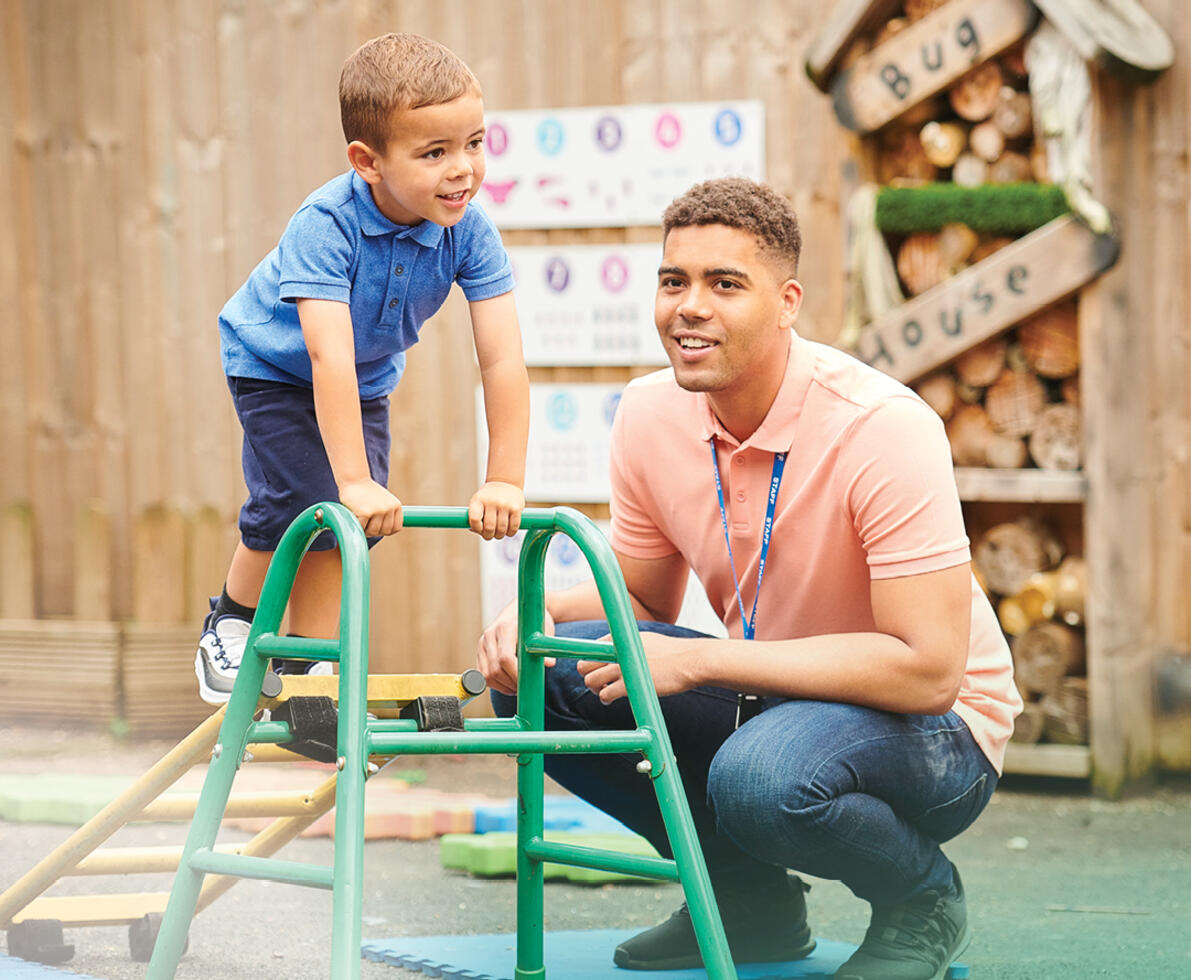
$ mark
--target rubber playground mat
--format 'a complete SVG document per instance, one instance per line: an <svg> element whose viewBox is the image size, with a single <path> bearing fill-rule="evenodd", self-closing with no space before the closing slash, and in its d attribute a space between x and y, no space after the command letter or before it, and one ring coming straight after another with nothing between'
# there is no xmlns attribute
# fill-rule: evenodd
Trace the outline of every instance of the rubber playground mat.
<svg viewBox="0 0 1191 980"><path fill-rule="evenodd" d="M512 980L515 966L515 936L495 935L404 937L364 941L363 954L368 959L447 980ZM544 959L548 975L586 980L623 980L630 976L641 976L613 966L611 954L618 944L641 930L548 931L544 937ZM739 980L828 980L856 947L851 944L820 939L813 953L803 960L775 963L737 965ZM649 980L707 980L705 969L667 971L649 971ZM946 973L947 980L965 980L971 976L967 966L956 962Z"/></svg>

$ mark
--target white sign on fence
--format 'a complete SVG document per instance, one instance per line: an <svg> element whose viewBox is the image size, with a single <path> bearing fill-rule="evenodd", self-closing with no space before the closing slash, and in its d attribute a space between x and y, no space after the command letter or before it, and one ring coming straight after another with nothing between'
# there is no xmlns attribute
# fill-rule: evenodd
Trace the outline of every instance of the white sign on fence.
<svg viewBox="0 0 1191 980"><path fill-rule="evenodd" d="M518 284L516 296L526 363L530 365L664 365L668 363L654 326L653 311L658 266L661 255L660 244L515 246L508 249Z"/></svg>
<svg viewBox="0 0 1191 980"><path fill-rule="evenodd" d="M495 111L488 113L486 138L487 175L479 199L500 228L564 228L657 225L667 203L699 181L728 175L764 179L764 109L761 101L590 107L568 109Z"/></svg>
<svg viewBox="0 0 1191 980"><path fill-rule="evenodd" d="M481 543L482 612L484 624L491 622L502 609L516 598L518 563L524 532L519 532L516 536L496 541ZM557 534L552 540L546 554L545 585L548 590L562 590L593 578L590 567L578 546L564 534ZM699 580L691 573L683 605L677 621L681 625L715 636L726 636L726 630L711 608ZM608 534L608 522L596 522L601 531Z"/></svg>
<svg viewBox="0 0 1191 980"><path fill-rule="evenodd" d="M608 466L611 424L623 390L623 384L595 383L569 384L542 383L530 385L530 430L525 488L526 500L542 503L567 502L608 502L610 493ZM475 398L479 480L484 478L487 453L487 434L481 389L477 387Z"/></svg>

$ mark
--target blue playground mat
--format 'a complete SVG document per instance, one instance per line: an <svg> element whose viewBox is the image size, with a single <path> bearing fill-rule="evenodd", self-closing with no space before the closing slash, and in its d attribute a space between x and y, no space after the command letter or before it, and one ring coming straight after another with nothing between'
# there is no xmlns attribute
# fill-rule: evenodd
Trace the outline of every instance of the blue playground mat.
<svg viewBox="0 0 1191 980"><path fill-rule="evenodd" d="M7 980L52 980L56 978L72 977L76 980L96 980L85 975L65 971L52 967L18 958L0 954L0 976Z"/></svg>
<svg viewBox="0 0 1191 980"><path fill-rule="evenodd" d="M366 959L449 980L512 980L515 964L515 938L514 934L461 936L401 937L365 941L361 951ZM547 931L544 938L545 964L548 977L594 980L627 980L632 977L654 980L707 980L705 970L651 971L647 974L615 968L611 958L614 947L640 930ZM786 980L790 978L828 980L856 947L852 944L820 939L812 955L802 960L783 963L743 964L736 966L740 980ZM957 963L948 969L947 980L964 980L971 975L967 966Z"/></svg>

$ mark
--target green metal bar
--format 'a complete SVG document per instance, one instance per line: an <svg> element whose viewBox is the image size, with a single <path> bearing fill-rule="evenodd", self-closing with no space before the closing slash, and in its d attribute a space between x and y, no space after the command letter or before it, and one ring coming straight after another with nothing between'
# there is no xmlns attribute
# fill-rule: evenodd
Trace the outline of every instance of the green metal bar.
<svg viewBox="0 0 1191 980"><path fill-rule="evenodd" d="M345 508L337 504L325 508L328 521L341 551L342 572L339 635L340 655L339 670L336 799L331 963L330 976L354 980L360 976L363 897L364 832L364 794L369 760L366 742L369 619L370 597L368 545L358 520Z"/></svg>
<svg viewBox="0 0 1191 980"><path fill-rule="evenodd" d="M528 637L525 644L526 652L538 656L551 656L571 659L610 662L616 662L617 655L612 644L606 641L547 636L540 634L535 634Z"/></svg>
<svg viewBox="0 0 1191 980"><path fill-rule="evenodd" d="M529 841L527 847L532 857L536 861L590 868L639 876L674 881L679 881L679 874L674 861L658 857L628 854L604 849L545 840Z"/></svg>
<svg viewBox="0 0 1191 980"><path fill-rule="evenodd" d="M340 528L353 521L366 560L366 545L356 519L336 503L308 508L286 530L270 563L234 687L226 708L209 770L195 811L153 953L146 972L146 980L171 980L175 974L196 908L205 873L190 863L196 851L212 849L244 750L269 659L257 651L256 642L262 635L278 633L301 558L315 537L325 529L324 518L329 513ZM345 563L343 606L352 605L349 586L359 590L360 574L349 575ZM359 973L355 972L335 973L349 980ZM355 563L361 562L360 550L352 550ZM357 591L354 604L361 602ZM363 574L366 586L366 561ZM337 537L344 537L336 527Z"/></svg>
<svg viewBox="0 0 1191 980"><path fill-rule="evenodd" d="M272 657L281 656L312 661L324 661L335 662L340 659L341 642L335 640L286 636L279 636L273 633L260 636L257 641L256 649L259 654Z"/></svg>
<svg viewBox="0 0 1191 980"><path fill-rule="evenodd" d="M544 836L544 756L538 751L528 751L518 756L518 791L516 872L517 946L514 980L544 980L544 864L532 856L529 843ZM545 633L545 559L552 532L539 529L529 531L523 544L519 561L519 632L517 700L519 722L530 732L537 733L545 730L545 666L542 658L528 655L525 648L526 637Z"/></svg>
<svg viewBox="0 0 1191 980"><path fill-rule="evenodd" d="M190 866L197 871L327 889L333 888L333 868L295 862L225 853L203 848L194 852L189 859Z"/></svg>
<svg viewBox="0 0 1191 980"><path fill-rule="evenodd" d="M579 754L643 752L653 744L654 736L649 732L627 730L623 732L414 732L406 733L368 732L368 749L373 754L389 755L410 754L478 754L549 753Z"/></svg>
<svg viewBox="0 0 1191 980"><path fill-rule="evenodd" d="M653 732L654 742L645 752L643 767L652 781L692 918L692 922L709 980L738 980L705 864L649 670L624 579L610 545L590 520L567 507L554 510L554 529L567 534L582 551L592 570L638 729ZM532 728L542 728L544 691L537 686L543 675L542 658L525 654L525 638L544 633L544 559L550 536L545 530L528 537L521 553L519 581L519 628L520 632L518 710ZM519 854L535 838L542 838L539 813L527 812L519 822ZM532 672L531 684L523 684L528 667ZM540 869L542 864L527 857L526 862ZM522 935L519 925L519 948Z"/></svg>
<svg viewBox="0 0 1191 980"><path fill-rule="evenodd" d="M300 515L286 532L271 562L242 663L190 831L146 980L173 978L205 873L264 878L329 888L333 891L331 975L344 980L359 980L363 847L363 793L369 754L516 753L518 757L517 954L515 980L543 980L543 865L547 860L682 881L710 980L737 980L620 569L604 537L585 516L567 508L524 511L521 524L528 532L520 561L518 715L512 719L467 719L464 733L416 732L410 720L367 720L368 550L357 520L339 504L319 504ZM212 847L240 759L249 742L287 742L293 737L286 723L252 723L269 658L275 654L339 662L338 777L336 791L336 842L333 869L218 853ZM545 841L543 835L544 754L558 752L626 752L643 754L643 772L652 780L675 857L673 862ZM544 731L545 655L619 662L639 728L620 732L554 733ZM592 568L613 642L564 640L545 636L544 557L553 534L561 532L572 538ZM300 560L314 537L328 528L336 535L343 561L339 642L277 636ZM404 526L467 529L465 508L406 507Z"/></svg>

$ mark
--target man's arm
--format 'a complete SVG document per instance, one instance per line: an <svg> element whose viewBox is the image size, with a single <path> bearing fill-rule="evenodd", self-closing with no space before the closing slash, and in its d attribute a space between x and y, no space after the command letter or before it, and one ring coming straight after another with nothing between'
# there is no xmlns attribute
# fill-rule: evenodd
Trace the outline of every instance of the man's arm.
<svg viewBox="0 0 1191 980"><path fill-rule="evenodd" d="M470 304L474 340L481 377L488 434L488 453L485 482L469 502L469 522L471 529L487 539L515 534L519 527L520 515L525 503L523 494L529 422L529 388L513 294L512 292Z"/></svg>
<svg viewBox="0 0 1191 980"><path fill-rule="evenodd" d="M349 306L342 302L301 298L297 304L304 340L311 359L313 394L318 425L339 492L339 500L359 519L365 533L371 536L393 534L402 527L402 510L400 500L372 479L365 448L358 383L354 355L354 338Z"/></svg>
<svg viewBox="0 0 1191 980"><path fill-rule="evenodd" d="M681 607L688 571L687 562L677 553L657 559L635 559L617 552L617 556L636 619L674 622ZM516 693L517 663L517 608L515 602L508 605L479 638L476 661L491 687L507 695ZM547 631L552 632L553 622L606 619L594 580L567 589L546 594Z"/></svg>
<svg viewBox="0 0 1191 980"><path fill-rule="evenodd" d="M971 593L970 566L967 562L947 569L910 576L872 581L870 591L876 630L870 633L834 634L779 641L689 640L646 634L642 636L658 694L672 694L706 684L754 693L850 703L903 713L941 714L953 707L964 674L970 635ZM617 665L585 662L580 666L589 687L608 703L626 694Z"/></svg>

